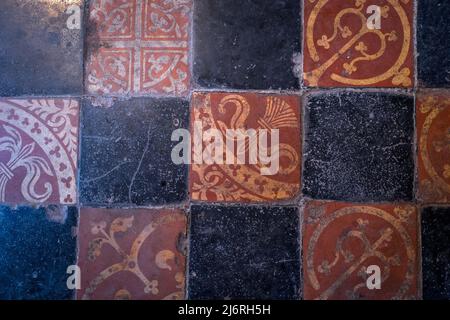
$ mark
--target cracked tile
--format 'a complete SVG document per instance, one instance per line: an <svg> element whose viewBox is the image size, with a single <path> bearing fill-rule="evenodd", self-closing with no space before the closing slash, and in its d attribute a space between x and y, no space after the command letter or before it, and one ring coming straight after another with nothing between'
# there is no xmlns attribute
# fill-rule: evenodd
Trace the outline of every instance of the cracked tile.
<svg viewBox="0 0 450 320"><path fill-rule="evenodd" d="M268 0L229 0L225 2L221 0L197 0L194 7L194 54L193 75L197 86L203 88L260 89L298 89L300 73L299 68L301 52L300 36L301 32L301 1L293 0L278 1ZM258 42L254 39L264 39Z"/></svg>
<svg viewBox="0 0 450 320"><path fill-rule="evenodd" d="M189 51L190 18L192 5L192 0L169 1L161 0L92 0L89 7L88 36L87 44L88 48L88 59L85 84L88 92L94 94L114 95L127 94L135 95L140 94L149 94L169 96L187 96L190 88Z"/></svg>
<svg viewBox="0 0 450 320"><path fill-rule="evenodd" d="M140 209L101 209L83 208L80 215L79 238L79 255L78 264L81 270L82 278L81 290L77 291L77 299L110 300L115 299L124 300L171 300L184 298L185 278L185 248L184 243L186 236L186 217L182 211L163 209L156 210Z"/></svg>
<svg viewBox="0 0 450 320"><path fill-rule="evenodd" d="M0 54L0 96L8 97L30 95L58 95L83 94L83 61L82 16L84 0L41 1L31 0L2 0L0 4L0 41L1 45ZM71 14L66 13L67 9L77 7L81 14L77 16L76 11ZM81 18L79 26L70 23L73 17Z"/></svg>
<svg viewBox="0 0 450 320"><path fill-rule="evenodd" d="M314 87L413 87L414 78L413 43L413 18L414 0L365 0L349 1L345 0L321 1L305 1L304 24L304 84ZM378 15L379 19L372 20Z"/></svg>
<svg viewBox="0 0 450 320"><path fill-rule="evenodd" d="M69 266L76 264L76 241L74 231L77 225L77 209L73 207L64 207L52 206L37 208L23 206L14 208L1 205L0 210L0 272L0 300L57 300L70 299L74 298L74 292L68 289L66 284L68 275L66 271Z"/></svg>
<svg viewBox="0 0 450 320"><path fill-rule="evenodd" d="M234 164L206 164L205 158L201 163L195 163L196 141L192 138L193 163L190 167L190 192L192 200L219 202L258 202L293 199L298 193L300 188L301 144L301 128L299 100L297 96L252 94L214 93L194 93L192 102L191 135L195 134L194 128L196 122L200 122L204 133L211 129L221 131L224 142L224 153L226 162L228 162L226 152L232 149L227 147L227 129L246 129L248 134L252 129L261 136L261 130L272 130L268 134L274 129L278 130L279 140L279 163L276 167L276 160L272 159L270 164L263 165L261 161L261 142L256 142L258 148L254 150L258 157L256 164L251 164L250 138L247 138L245 156L245 161L238 161L239 154L235 153L238 143L234 143ZM264 176L261 168L274 168L272 173ZM204 142L201 150L206 150L208 144Z"/></svg>
<svg viewBox="0 0 450 320"><path fill-rule="evenodd" d="M299 299L301 284L299 218L297 207L276 207L206 206L191 206L190 235L189 273L188 293L190 299Z"/></svg>
<svg viewBox="0 0 450 320"><path fill-rule="evenodd" d="M315 202L308 203L304 211L303 265L304 289L304 298L308 300L316 299L329 300L352 300L356 299L371 300L404 299L418 299L418 291L419 262L418 255L418 220L416 207L409 205L363 205L333 202ZM368 273L374 265L379 268L381 281L380 289L369 289L367 284L374 284L368 277L374 275L373 271Z"/></svg>
<svg viewBox="0 0 450 320"><path fill-rule="evenodd" d="M413 199L414 168L413 151L414 123L414 98L408 95L379 92L342 92L314 93L305 96L305 137L303 175L303 191L305 195L316 199L364 202L379 201L408 201Z"/></svg>
<svg viewBox="0 0 450 320"><path fill-rule="evenodd" d="M172 148L179 143L171 141L172 131L182 128L188 129L188 101L174 98L159 99L143 98L137 98L124 101L117 101L109 108L95 107L88 100L84 101L82 116L81 141L80 180L80 202L86 205L118 205L122 206L135 205L139 206L152 205L160 205L178 203L186 199L187 195L187 166L173 164L171 156Z"/></svg>
<svg viewBox="0 0 450 320"><path fill-rule="evenodd" d="M15 204L36 203L59 204L74 204L77 200L76 178L77 173L79 106L78 101L69 99L0 99L0 202Z"/></svg>
<svg viewBox="0 0 450 320"><path fill-rule="evenodd" d="M450 91L432 91L419 93L417 97L416 124L417 124L418 150L419 157L418 162L418 197L422 202L429 203L450 203Z"/></svg>

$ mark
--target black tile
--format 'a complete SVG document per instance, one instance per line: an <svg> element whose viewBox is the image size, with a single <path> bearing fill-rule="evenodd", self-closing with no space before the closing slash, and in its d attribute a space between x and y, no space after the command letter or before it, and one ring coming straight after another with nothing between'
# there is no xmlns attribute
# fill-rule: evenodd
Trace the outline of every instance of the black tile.
<svg viewBox="0 0 450 320"><path fill-rule="evenodd" d="M422 224L421 228L422 232L422 262L423 284L423 298L427 300L437 299L438 300L446 300L450 299L450 244L450 207L427 207L422 210Z"/></svg>
<svg viewBox="0 0 450 320"><path fill-rule="evenodd" d="M198 206L191 206L188 295L190 299L298 299L301 286L300 277L301 270L300 263L299 225L298 211L296 208L282 207L249 207L227 206Z"/></svg>
<svg viewBox="0 0 450 320"><path fill-rule="evenodd" d="M450 2L447 0L418 0L417 21L418 69L419 86L435 88L444 87L450 87L450 41L448 40L450 32Z"/></svg>
<svg viewBox="0 0 450 320"><path fill-rule="evenodd" d="M295 61L300 60L301 45L300 0L197 0L194 5L194 78L198 86L205 88L264 89L294 89L299 87L299 79L294 75L299 73Z"/></svg>
<svg viewBox="0 0 450 320"><path fill-rule="evenodd" d="M84 0L72 1L47 1L25 0L1 0L0 7L0 96L35 95L81 94L83 88L82 84L83 74L82 70L83 50L82 28L70 30L67 26L67 21L71 15L64 13L71 4L78 3L83 13Z"/></svg>
<svg viewBox="0 0 450 320"><path fill-rule="evenodd" d="M77 209L73 207L63 207L51 206L44 208L19 207L15 209L5 206L0 206L0 299L28 300L41 299L70 299L74 298L74 292L68 289L66 283L69 276L66 272L68 267L76 263L76 240L73 229L77 224Z"/></svg>
<svg viewBox="0 0 450 320"><path fill-rule="evenodd" d="M117 101L111 108L96 107L85 99L82 108L80 180L80 200L82 204L97 205L158 205L182 202L187 198L187 165L174 165L171 158L172 148L179 142L172 142L171 137L174 130L188 127L188 116L189 106L186 100L172 98L166 99L136 98L125 101Z"/></svg>
<svg viewBox="0 0 450 320"><path fill-rule="evenodd" d="M315 199L354 201L386 201L411 200L413 196L413 179L414 175L413 148L414 102L412 96L375 92L333 92L307 95L305 106L305 135L303 177L303 188L304 194Z"/></svg>

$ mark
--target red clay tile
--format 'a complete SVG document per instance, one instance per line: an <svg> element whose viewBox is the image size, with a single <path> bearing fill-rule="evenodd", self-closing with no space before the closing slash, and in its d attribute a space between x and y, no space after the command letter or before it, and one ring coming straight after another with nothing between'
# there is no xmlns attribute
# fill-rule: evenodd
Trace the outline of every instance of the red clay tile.
<svg viewBox="0 0 450 320"><path fill-rule="evenodd" d="M307 203L304 214L303 262L304 284L304 297L309 300L316 299L413 299L418 297L418 235L418 226L417 211L414 206L406 205L365 205L331 202L315 202ZM378 265L381 271L381 289L369 290L366 284L368 276L366 269L372 265Z"/></svg>
<svg viewBox="0 0 450 320"><path fill-rule="evenodd" d="M74 204L77 198L76 187L79 106L77 101L68 99L0 99L0 202L16 204L31 203L64 204Z"/></svg>
<svg viewBox="0 0 450 320"><path fill-rule="evenodd" d="M431 203L450 203L450 91L442 91L438 92L419 93L416 112L417 120L418 152L419 152L418 171L419 184L418 189L418 197L421 201Z"/></svg>
<svg viewBox="0 0 450 320"><path fill-rule="evenodd" d="M82 208L80 214L80 219L78 239L79 243L79 251L78 264L81 270L81 289L77 293L77 299L129 299L138 300L183 299L185 282L185 255L179 250L184 250L183 246L186 229L186 221L184 213L178 210L114 209L102 209Z"/></svg>
<svg viewBox="0 0 450 320"><path fill-rule="evenodd" d="M414 71L413 64L412 33L414 1L410 0L309 0L304 2L304 81L306 85L313 87L412 87ZM372 5L380 7L381 20L380 29L370 29L367 22L373 14Z"/></svg>
<svg viewBox="0 0 450 320"><path fill-rule="evenodd" d="M171 1L159 0L93 0L90 6L90 16L88 28L88 42L89 56L86 73L86 85L89 92L95 94L152 94L176 96L187 96L190 83L190 78L188 62L188 45L192 0Z"/></svg>
<svg viewBox="0 0 450 320"><path fill-rule="evenodd" d="M266 129L269 133L273 129L279 129L279 170L271 175L262 175L261 170L262 165L260 159L254 164L250 164L249 143L247 142L245 148L246 162L239 164L234 157L235 164L221 164L215 163L211 164L199 163L195 161L196 146L192 136L192 159L190 181L190 193L193 200L220 202L234 201L251 202L257 202L292 199L300 190L301 138L299 103L298 97L292 96L270 95L247 93L243 94L227 93L194 93L192 105L191 124L191 135L194 136L194 121L200 121L204 133L209 129L218 129L224 141L224 149L226 149L226 129L255 129L259 134L261 129ZM203 150L207 145L203 142ZM235 146L235 156L237 151Z"/></svg>

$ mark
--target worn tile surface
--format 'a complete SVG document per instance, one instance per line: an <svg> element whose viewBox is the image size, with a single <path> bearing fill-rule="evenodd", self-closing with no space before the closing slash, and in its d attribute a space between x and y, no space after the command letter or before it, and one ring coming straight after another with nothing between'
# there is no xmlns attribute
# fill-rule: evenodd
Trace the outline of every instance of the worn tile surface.
<svg viewBox="0 0 450 320"><path fill-rule="evenodd" d="M17 204L26 203L74 204L77 199L76 181L78 138L79 106L77 100L67 99L0 99L0 202Z"/></svg>
<svg viewBox="0 0 450 320"><path fill-rule="evenodd" d="M418 294L418 221L416 207L408 205L360 205L332 202L309 202L306 207L304 214L303 261L304 285L304 299L336 299L340 300L355 299L416 299ZM381 289L370 290L367 286L367 280L369 276L366 272L367 268L374 265L379 266L381 273Z"/></svg>
<svg viewBox="0 0 450 320"><path fill-rule="evenodd" d="M190 20L192 0L171 1L163 0L92 0L89 7L88 40L88 56L86 85L88 92L98 94L152 94L176 96L187 95L190 87L190 78L188 45L190 29Z"/></svg>
<svg viewBox="0 0 450 320"><path fill-rule="evenodd" d="M194 77L198 86L205 88L264 89L294 89L299 87L299 63L301 47L300 1L294 0L277 1L269 0L201 0L195 1L194 12Z"/></svg>
<svg viewBox="0 0 450 320"><path fill-rule="evenodd" d="M301 286L300 273L300 262L299 227L298 212L296 208L281 207L191 206L190 236L189 274L188 293L190 299L298 299Z"/></svg>
<svg viewBox="0 0 450 320"><path fill-rule="evenodd" d="M290 199L296 196L300 187L300 166L301 162L300 133L300 114L298 97L292 96L221 93L194 93L192 105L191 126L191 136L195 134L196 122L199 122L199 126L203 132L204 142L200 143L193 137L192 142L192 150L193 154L190 178L190 192L192 200L213 201L248 201L255 202ZM268 164L263 164L259 155L262 145L260 139L255 143L247 139L244 152L246 161L238 160L242 148L238 148L238 143L235 138L233 148L227 146L228 141L233 141L226 136L229 129L255 130L259 138L255 134L255 139L259 139L263 130L268 130L268 137L274 129L278 130L279 140L279 164L276 168L276 160ZM215 161L211 164L207 164L205 156L209 142L204 133L211 129L220 131L223 142L223 147L216 150L223 150L225 154L222 158L226 164ZM262 167L274 169L271 173L266 175L261 171ZM203 152L203 159L200 163L195 159L195 155ZM258 160L251 162L251 155L258 151ZM234 156L228 158L226 153L233 150ZM235 164L229 164L229 158ZM271 143L267 143L270 149ZM201 144L203 149L198 148Z"/></svg>
<svg viewBox="0 0 450 320"><path fill-rule="evenodd" d="M412 150L414 131L414 101L411 96L376 92L334 92L313 94L306 97L304 164L303 173L303 190L306 195L316 199L354 201L384 201L411 200L413 196L414 164Z"/></svg>
<svg viewBox="0 0 450 320"><path fill-rule="evenodd" d="M4 300L65 299L72 299L75 293L68 289L66 285L68 275L65 270L76 262L76 243L74 229L77 224L77 209L73 207L61 207L53 206L37 209L29 207L23 207L13 208L1 205L0 210L0 272L0 299Z"/></svg>
<svg viewBox="0 0 450 320"><path fill-rule="evenodd" d="M177 129L188 127L188 102L177 98L156 99L146 98L136 98L124 101L117 101L110 108L96 107L86 100L83 106L81 133L81 147L83 151L81 155L80 166L80 200L83 204L96 205L160 205L181 202L187 198L187 165L174 165L171 156L172 149L177 143L171 141L172 132Z"/></svg>
<svg viewBox="0 0 450 320"><path fill-rule="evenodd" d="M423 284L423 299L428 300L434 299L445 300L450 299L450 283L448 280L450 276L450 250L448 244L450 240L450 207L427 207L422 210L421 220L422 218L422 262Z"/></svg>
<svg viewBox="0 0 450 320"><path fill-rule="evenodd" d="M307 86L334 87L412 87L414 79L413 54L413 16L414 0L408 0L364 0L350 1L346 0L320 1L305 1L304 26L304 81ZM374 26L372 17L379 12L379 26Z"/></svg>
<svg viewBox="0 0 450 320"><path fill-rule="evenodd" d="M418 198L422 201L430 203L450 203L450 91L430 92L419 93L417 100L417 108L416 112L417 122L418 147L419 151L418 170L419 181L418 192Z"/></svg>
<svg viewBox="0 0 450 320"><path fill-rule="evenodd" d="M186 230L186 219L183 211L163 209L158 210L130 209L126 210L114 209L101 209L83 208L80 214L79 241L79 253L78 264L81 269L82 279L81 290L77 291L77 299L131 299L135 300L164 299L183 299L185 282L185 255L184 242Z"/></svg>
<svg viewBox="0 0 450 320"><path fill-rule="evenodd" d="M448 18L450 14L450 7L447 0L417 0L418 4L417 15L417 28L418 74L419 86L424 87L435 88L450 87L450 54L450 41L447 41L450 30L450 24Z"/></svg>
<svg viewBox="0 0 450 320"><path fill-rule="evenodd" d="M82 80L83 76L83 42L81 29L69 29L67 22L71 16L65 12L72 5L82 6L85 0L40 1L32 0L2 0L0 4L0 92L0 96L39 95L81 94L83 90Z"/></svg>

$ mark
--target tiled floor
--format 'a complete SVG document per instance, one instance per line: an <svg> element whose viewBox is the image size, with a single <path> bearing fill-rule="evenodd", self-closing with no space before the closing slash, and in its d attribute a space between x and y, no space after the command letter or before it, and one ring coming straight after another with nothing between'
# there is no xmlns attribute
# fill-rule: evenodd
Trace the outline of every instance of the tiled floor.
<svg viewBox="0 0 450 320"><path fill-rule="evenodd" d="M0 237L0 299L344 299L450 299L450 265L448 245L450 230L450 118L449 1L440 0L105 0L4 0L0 1ZM238 135L247 137L240 145Z"/></svg>

